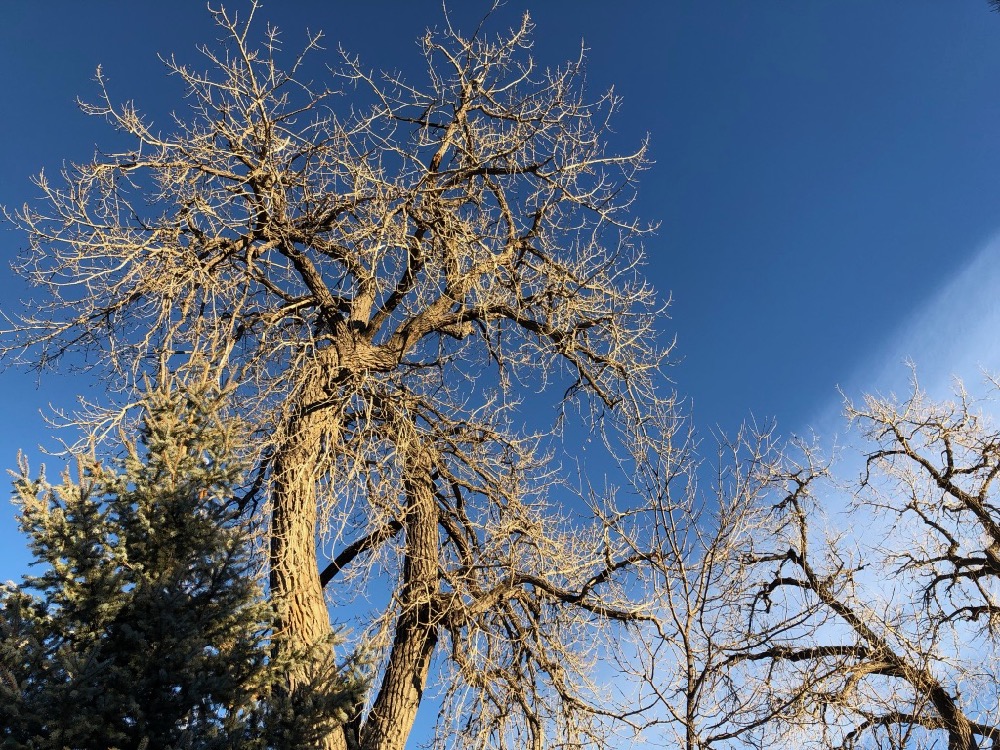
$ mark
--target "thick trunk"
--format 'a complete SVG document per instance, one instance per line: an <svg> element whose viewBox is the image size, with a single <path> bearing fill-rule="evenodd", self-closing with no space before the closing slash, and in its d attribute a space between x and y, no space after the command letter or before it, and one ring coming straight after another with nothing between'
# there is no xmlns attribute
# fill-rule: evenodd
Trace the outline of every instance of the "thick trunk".
<svg viewBox="0 0 1000 750"><path fill-rule="evenodd" d="M404 489L407 499L407 513L405 521L406 547L400 603L401 611L397 621L394 640L379 692L362 730L361 750L402 750L411 731L424 690L431 658L437 642L437 628L434 622L433 602L438 586L438 540L436 507L431 477L433 466L432 454L414 438L399 447L404 464Z"/></svg>
<svg viewBox="0 0 1000 750"><path fill-rule="evenodd" d="M298 413L290 420L282 443L274 458L273 469L274 488L270 538L270 580L271 596L276 612L276 647L294 653L318 649L314 659L307 660L288 674L288 689L312 683L325 671L324 656L331 647L324 643L333 634L318 571L316 542L318 466L321 446L335 428L331 426L329 413L314 407L325 397L317 378L303 395ZM319 746L324 750L346 750L344 732L338 728L331 732Z"/></svg>
<svg viewBox="0 0 1000 750"><path fill-rule="evenodd" d="M955 700L931 675L927 674L923 681L928 686L927 691L931 700L945 724L949 737L948 746L949 750L978 750L978 746L971 722L957 704ZM921 688L925 686L918 683Z"/></svg>

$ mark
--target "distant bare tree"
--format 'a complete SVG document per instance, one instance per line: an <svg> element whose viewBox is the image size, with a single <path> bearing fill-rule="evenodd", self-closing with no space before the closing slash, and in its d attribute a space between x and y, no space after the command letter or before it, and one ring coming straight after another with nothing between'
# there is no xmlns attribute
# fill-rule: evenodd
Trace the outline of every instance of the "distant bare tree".
<svg viewBox="0 0 1000 750"><path fill-rule="evenodd" d="M1000 517L996 481L1000 468L1000 432L984 412L990 402L972 402L960 388L955 402L933 403L916 388L906 401L868 396L861 406L848 406L848 412L872 446L846 518L853 531L832 536L821 528L825 522L817 501L832 488L823 486L826 470L810 458L784 472L784 497L775 507L778 526L773 536L760 540L750 559L761 577L748 632L768 634L766 643L735 656L733 662L762 664L773 702L788 706L776 719L791 735L794 746L919 748L947 746L951 750L1000 747L1000 643L997 625L1000 621Z"/></svg>
<svg viewBox="0 0 1000 750"><path fill-rule="evenodd" d="M659 484L674 500L659 502L663 510L657 517L655 533L660 556L656 587L662 592L658 601L656 637L643 638L644 648L637 649L638 666L634 671L651 702L660 709L662 736L671 738L669 746L691 750L704 750L744 745L756 738L773 738L773 720L784 706L772 704L770 687L759 680L741 656L767 645L774 634L770 629L747 634L743 617L759 588L753 565L747 563L759 538L771 532L770 515L764 502L770 492L782 459L773 442L772 429L760 431L747 426L734 439L721 442L712 486L707 493L699 490L698 479L708 467L689 467L683 493L678 493L676 477ZM659 680L649 681L649 675L659 675Z"/></svg>
<svg viewBox="0 0 1000 750"><path fill-rule="evenodd" d="M258 477L244 501L267 523L271 597L278 612L280 647L300 651L323 643L346 613L363 609L356 640L378 656L373 692L328 747L403 748L431 676L439 681L458 745L535 748L599 744L615 727L644 724L599 678L594 665L620 648L618 636L655 631L658 591L641 584L660 575L662 556L651 528L667 497L622 492L587 507L560 465L559 432L574 423L594 432L591 452L615 459L629 473L656 452L668 467L684 463L671 396L659 388L668 347L657 344L658 302L639 274L642 228L630 213L636 176L646 166L645 149L619 156L605 150L607 119L617 102L609 95L592 103L583 97L580 59L554 70L539 70L529 55L531 25L527 17L505 37L463 36L449 25L422 40L429 73L424 84L373 74L347 54L326 83L307 78L303 56L283 69L275 30L257 48L251 23L219 10L213 15L227 37L222 50L206 49L208 73L168 59L165 65L188 89L170 133L154 128L131 103L119 106L108 94L84 111L105 119L130 142L120 151L65 169L59 180L37 179L42 199L8 215L29 237L18 269L38 289L32 306L6 338L7 356L36 367L85 362L128 396L145 375L174 369L193 356L213 363L218 379L237 394L229 406L254 428L246 447ZM123 418L121 403L80 416L97 436ZM539 422L535 392L542 392L560 416L552 426L524 427ZM304 52L318 54L317 35Z"/></svg>

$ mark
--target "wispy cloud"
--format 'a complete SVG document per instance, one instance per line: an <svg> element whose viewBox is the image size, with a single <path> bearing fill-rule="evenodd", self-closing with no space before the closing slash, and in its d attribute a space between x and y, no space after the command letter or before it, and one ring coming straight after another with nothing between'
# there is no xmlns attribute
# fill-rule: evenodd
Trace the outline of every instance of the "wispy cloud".
<svg viewBox="0 0 1000 750"><path fill-rule="evenodd" d="M936 292L890 335L881 347L861 360L847 382L838 384L847 397L858 398L865 393L895 394L902 397L909 393L913 373L907 363L912 362L921 387L935 400L951 396L955 378L959 378L974 391L978 390L984 372L1000 372L1000 231L981 247L962 268L945 281ZM845 427L842 416L843 404L839 397L831 396L830 401L819 408L805 424L805 428L825 437L843 433Z"/></svg>

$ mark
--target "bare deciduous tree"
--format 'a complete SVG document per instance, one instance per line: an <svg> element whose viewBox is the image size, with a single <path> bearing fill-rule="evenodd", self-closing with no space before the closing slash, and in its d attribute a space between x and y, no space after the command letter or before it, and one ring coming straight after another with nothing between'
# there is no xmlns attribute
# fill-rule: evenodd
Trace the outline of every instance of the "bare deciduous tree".
<svg viewBox="0 0 1000 750"><path fill-rule="evenodd" d="M816 527L824 522L816 501L827 470L810 459L784 473L785 498L776 506L779 523L774 535L758 544L750 559L762 576L748 631L767 641L734 656L732 661L763 664L773 701L788 707L774 718L788 730L797 730L795 743L829 747L947 747L951 750L969 750L1000 745L1000 712L997 707L1000 655L996 624L998 620L1000 517L995 480L1000 469L1000 434L984 410L989 403L971 401L960 388L955 402L933 403L915 387L907 401L867 396L861 406L848 406L848 412L872 446L847 516L854 534L832 535Z"/></svg>
<svg viewBox="0 0 1000 750"><path fill-rule="evenodd" d="M755 536L768 531L769 516L763 500L771 488L772 471L778 459L770 429L762 432L746 427L735 439L722 442L709 492L699 489L710 467L692 462L678 466L667 461L645 467L638 495L655 498L659 512L645 520L659 555L649 570L656 605L654 627L636 642L634 648L618 656L640 687L635 705L655 708L656 732L665 745L692 750L732 746L753 730L765 726L771 715L762 701L765 693L754 689L730 657L749 648L741 614L754 596L756 582L752 567L746 564Z"/></svg>
<svg viewBox="0 0 1000 750"><path fill-rule="evenodd" d="M165 133L107 94L86 112L107 119L130 143L121 150L66 169L58 182L39 177L42 200L10 215L29 237L19 270L39 291L5 349L35 367L55 365L66 358L104 368L126 396L147 373L174 369L191 356L209 361L237 395L230 406L255 427L246 447L258 475L245 500L268 525L270 584L283 649L311 649L324 642L347 612L364 611L356 636L379 657L372 694L328 747L403 748L432 673L440 676L456 740L466 746L556 747L598 742L618 724L643 723L594 672L597 659L620 650L614 625L644 633L657 622L654 582L664 565L652 521L668 502L663 493L603 499L589 513L560 468L559 432L576 418L628 472L650 460L679 465L672 400L657 383L669 348L657 344L658 302L639 274L642 228L630 214L636 175L645 167L644 149L620 156L605 151L606 119L617 103L610 95L591 103L582 95L581 61L542 71L531 62L529 19L501 38L465 37L449 26L422 39L429 72L424 84L371 74L347 54L326 83L309 80L304 56L284 67L273 29L257 49L251 23L219 11L214 16L228 37L221 51L206 50L208 73L168 59L167 68L187 86L187 108ZM534 434L526 425L522 391L550 393L561 419ZM122 403L83 417L96 435L121 419ZM305 54L319 54L319 36L310 39Z"/></svg>

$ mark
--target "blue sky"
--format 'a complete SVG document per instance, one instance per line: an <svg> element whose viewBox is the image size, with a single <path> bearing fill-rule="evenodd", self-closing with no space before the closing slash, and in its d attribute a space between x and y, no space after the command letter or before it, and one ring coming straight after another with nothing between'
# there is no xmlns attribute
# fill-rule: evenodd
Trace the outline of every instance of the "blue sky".
<svg viewBox="0 0 1000 750"><path fill-rule="evenodd" d="M625 151L649 133L654 168L643 176L637 213L662 227L647 243L649 278L673 303L667 334L677 336L676 388L692 400L700 429L733 429L745 417L775 418L784 430L827 427L839 403L838 384L850 392L905 383L904 357L911 357L939 384L955 369L973 377L978 366L1000 370L1000 312L995 301L1000 275L1000 89L1000 20L984 0L668 1L511 0L495 15L495 26L507 27L528 8L536 22L535 53L541 62L555 64L575 55L582 41L588 48L588 84L595 97L612 84L624 102L615 123L616 146ZM84 160L114 137L103 123L78 113L74 97L94 97L94 68L102 64L114 98L134 100L166 128L169 110L183 107L176 81L165 77L157 52L197 62L196 43L217 37L202 2L146 3L11 0L0 14L0 76L6 111L0 119L0 203L14 207L36 195L27 178L43 167L55 171L64 160ZM422 63L414 41L425 27L443 21L437 0L271 3L261 13L283 29L288 50L297 48L306 28L325 30L331 51L340 43L373 68L409 70ZM13 466L17 449L56 444L39 413L49 403L70 405L75 393L97 398L101 385L77 378L0 373L0 465ZM0 580L19 576L26 558L13 526L13 508L0 506ZM454 2L453 22L468 30L488 7L483 1ZM6 226L0 233L0 256L11 259L25 242ZM13 300L26 294L20 282L0 272L0 299Z"/></svg>

